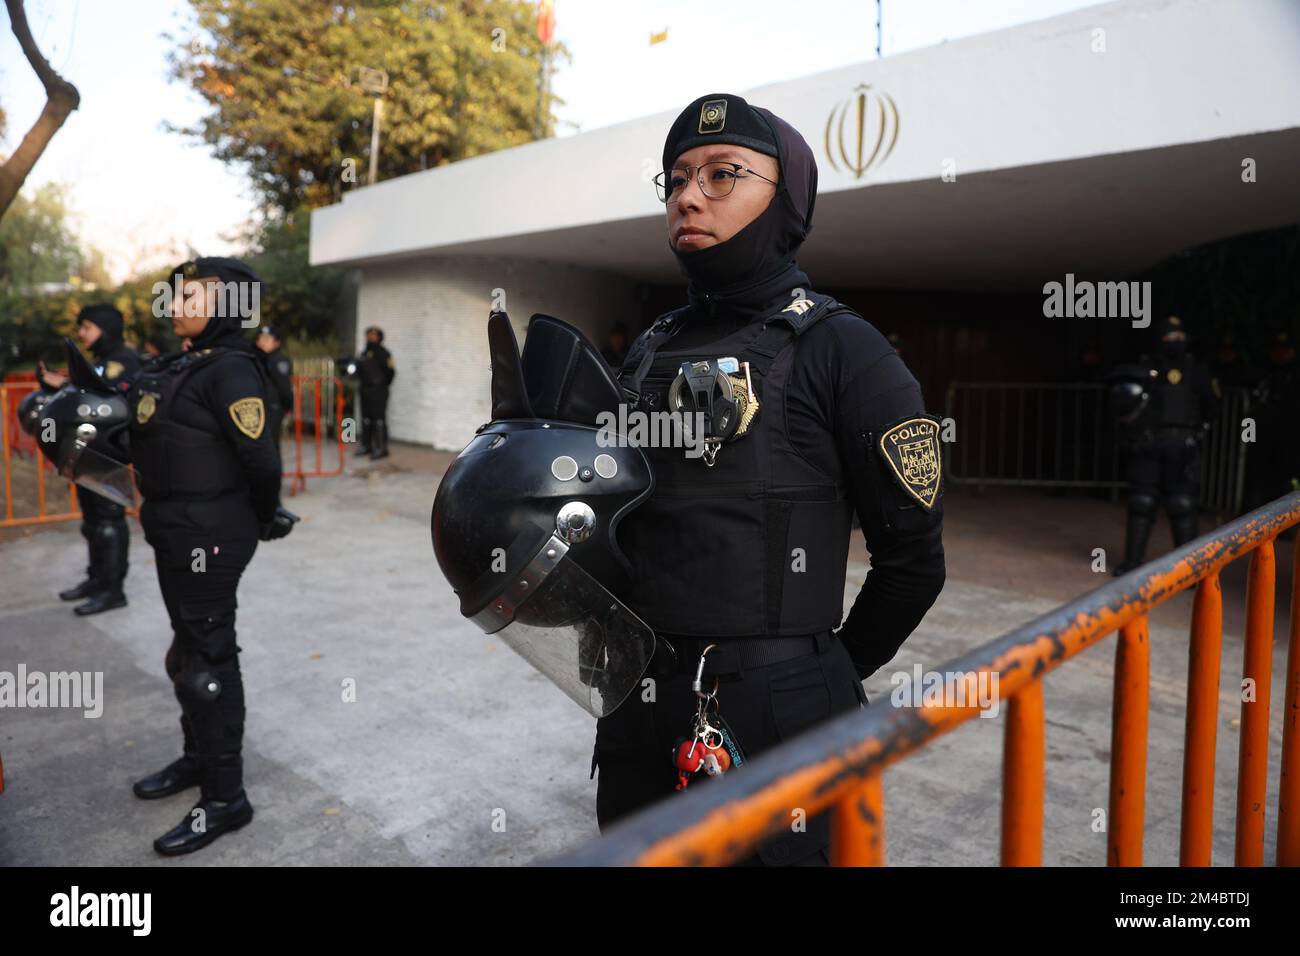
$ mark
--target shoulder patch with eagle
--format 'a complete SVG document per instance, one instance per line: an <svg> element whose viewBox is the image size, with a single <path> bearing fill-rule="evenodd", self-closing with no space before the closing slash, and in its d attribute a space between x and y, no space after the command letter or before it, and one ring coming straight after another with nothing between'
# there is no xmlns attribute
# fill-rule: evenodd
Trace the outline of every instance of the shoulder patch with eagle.
<svg viewBox="0 0 1300 956"><path fill-rule="evenodd" d="M929 418L917 417L904 420L886 429L880 436L879 448L898 484L926 510L932 510L937 500L941 481L941 456L938 424Z"/></svg>
<svg viewBox="0 0 1300 956"><path fill-rule="evenodd" d="M120 378L123 374L125 369L122 363L114 360L110 360L105 364L104 373L104 377L110 380Z"/></svg>
<svg viewBox="0 0 1300 956"><path fill-rule="evenodd" d="M250 397L238 400L230 404L229 413L237 428L245 435L254 440L260 438L265 425L265 407L262 397Z"/></svg>

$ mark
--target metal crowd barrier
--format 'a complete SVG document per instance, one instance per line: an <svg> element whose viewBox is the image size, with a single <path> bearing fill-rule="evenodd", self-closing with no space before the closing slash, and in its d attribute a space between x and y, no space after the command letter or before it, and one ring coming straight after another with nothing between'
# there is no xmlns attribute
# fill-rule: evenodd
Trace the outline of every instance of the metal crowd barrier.
<svg viewBox="0 0 1300 956"><path fill-rule="evenodd" d="M346 461L346 446L343 433L346 396L342 381L330 373L323 375L295 374L291 376L294 398L291 427L293 439L292 468L288 467L289 459L285 458L284 476L290 480L289 492L291 496L306 488L306 479L310 477L327 477L342 474ZM309 465L304 462L304 435L306 431L313 454ZM333 464L327 463L327 446L334 446Z"/></svg>
<svg viewBox="0 0 1300 956"><path fill-rule="evenodd" d="M957 441L949 445L945 457L945 478L953 484L998 485L1033 487L1121 489L1126 485L1115 421L1108 412L1105 385L1089 383L1034 383L954 382L947 391L945 415L955 421ZM1250 412L1250 396L1247 388L1227 389L1203 447L1201 484L1203 508L1224 515L1238 515L1242 505L1247 445L1240 440L1241 421Z"/></svg>
<svg viewBox="0 0 1300 956"><path fill-rule="evenodd" d="M7 381L0 385L0 483L4 496L0 516L0 528L45 524L81 519L73 484L58 476L38 450L35 437L26 434L18 424L17 409L23 398L37 387L33 376L31 381ZM343 472L346 459L343 425L347 399L343 383L332 374L333 362L325 360L326 375L293 375L294 406L288 430L294 446L287 453L282 445L283 473L288 482L291 496L306 488L307 478L335 476ZM67 485L66 502L55 504L47 479L53 479L57 488Z"/></svg>
<svg viewBox="0 0 1300 956"><path fill-rule="evenodd" d="M1149 675L1148 617L1151 609L1194 586L1183 775L1180 862L1188 867L1210 865L1222 627L1221 569L1249 554L1244 675L1255 680L1255 701L1242 703L1237 784L1235 863L1249 867L1263 864L1275 583L1274 538L1300 521L1300 492L1293 492L940 667L944 673L997 675L998 698L1005 706L1001 856L1003 865L1040 866L1042 857L1045 752L1044 677L1067 660L1116 632L1107 864L1134 867L1142 863L1147 750ZM715 865L733 862L753 852L759 842L789 826L792 807L832 815L832 861L838 865L884 865L885 859L884 769L980 713L977 707L891 707L878 704L837 717L747 762L743 769L661 801L611 830L607 835L553 862L563 865ZM1293 572L1279 794L1276 865L1300 866L1300 535Z"/></svg>
<svg viewBox="0 0 1300 956"><path fill-rule="evenodd" d="M23 398L37 388L34 377L31 381L7 381L0 384L0 468L3 472L4 509L0 514L0 528L45 524L80 519L81 514L74 491L75 485L59 477L37 449L35 437L27 435L18 424L17 409ZM50 509L50 495L47 491L47 475L55 479L56 487L67 484L67 507L55 505L54 511ZM19 493L34 487L35 497L34 508L23 509L34 513L18 514L16 502Z"/></svg>

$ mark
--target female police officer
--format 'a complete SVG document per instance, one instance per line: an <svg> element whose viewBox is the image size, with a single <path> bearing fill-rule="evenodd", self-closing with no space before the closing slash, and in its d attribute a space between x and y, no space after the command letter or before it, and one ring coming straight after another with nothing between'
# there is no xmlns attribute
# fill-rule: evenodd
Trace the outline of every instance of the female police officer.
<svg viewBox="0 0 1300 956"><path fill-rule="evenodd" d="M655 695L635 695L598 722L593 767L599 766L597 809L601 827L674 791L680 779L672 758L676 742L690 737L697 699L689 687L705 648L704 686L718 686L717 704L741 750L750 756L866 700L859 682L890 660L936 599L944 580L938 425L924 410L919 386L885 338L863 318L827 296L813 292L794 255L811 228L817 181L816 163L804 138L782 119L731 94L710 94L689 105L669 129L656 186L666 206L669 245L688 281L688 305L662 316L634 343L618 375L632 410L704 413L708 429L703 456L671 448L644 448L655 472L655 491L621 524L621 542L634 570L628 604L659 637L651 669L657 680ZM768 865L828 863L829 826L823 815L762 846L757 858ZM873 565L847 619L840 628L852 510L857 510Z"/></svg>
<svg viewBox="0 0 1300 956"><path fill-rule="evenodd" d="M276 437L267 426L270 388L257 355L241 332L240 308L256 298L259 279L242 261L224 258L200 258L179 266L172 278L180 292L172 301L173 332L192 343L188 351L159 357L147 363L132 390L131 452L144 500L140 517L149 544L154 548L158 578L174 635L165 663L181 707L185 754L161 771L137 782L133 790L142 799L160 798L199 785L200 801L175 828L154 842L156 851L167 855L191 852L250 821L254 812L242 787L241 749L245 709L235 632L236 587L259 542L287 535L294 519L279 506L281 466Z"/></svg>

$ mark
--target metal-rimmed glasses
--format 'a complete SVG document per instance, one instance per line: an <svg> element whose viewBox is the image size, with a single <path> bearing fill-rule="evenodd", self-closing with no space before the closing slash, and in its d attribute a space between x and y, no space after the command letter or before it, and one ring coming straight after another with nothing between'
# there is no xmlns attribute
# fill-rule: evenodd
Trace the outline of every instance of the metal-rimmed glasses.
<svg viewBox="0 0 1300 956"><path fill-rule="evenodd" d="M721 161L713 161L697 166L676 167L653 177L659 200L667 205L679 200L693 171L703 194L709 199L719 199L730 195L738 179L742 179L741 172L748 173L776 186L775 181L740 163Z"/></svg>

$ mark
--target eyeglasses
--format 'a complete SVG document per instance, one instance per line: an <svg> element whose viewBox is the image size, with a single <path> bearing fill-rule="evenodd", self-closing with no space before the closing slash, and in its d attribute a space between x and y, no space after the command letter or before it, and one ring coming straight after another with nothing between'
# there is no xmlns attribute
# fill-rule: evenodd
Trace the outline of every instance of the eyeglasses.
<svg viewBox="0 0 1300 956"><path fill-rule="evenodd" d="M775 181L742 164L729 162L717 161L697 166L678 167L653 177L659 201L668 204L679 201L688 183L692 171L696 171L696 177L703 194L709 199L719 199L730 195L738 179L747 178L739 174L744 171L776 186Z"/></svg>

